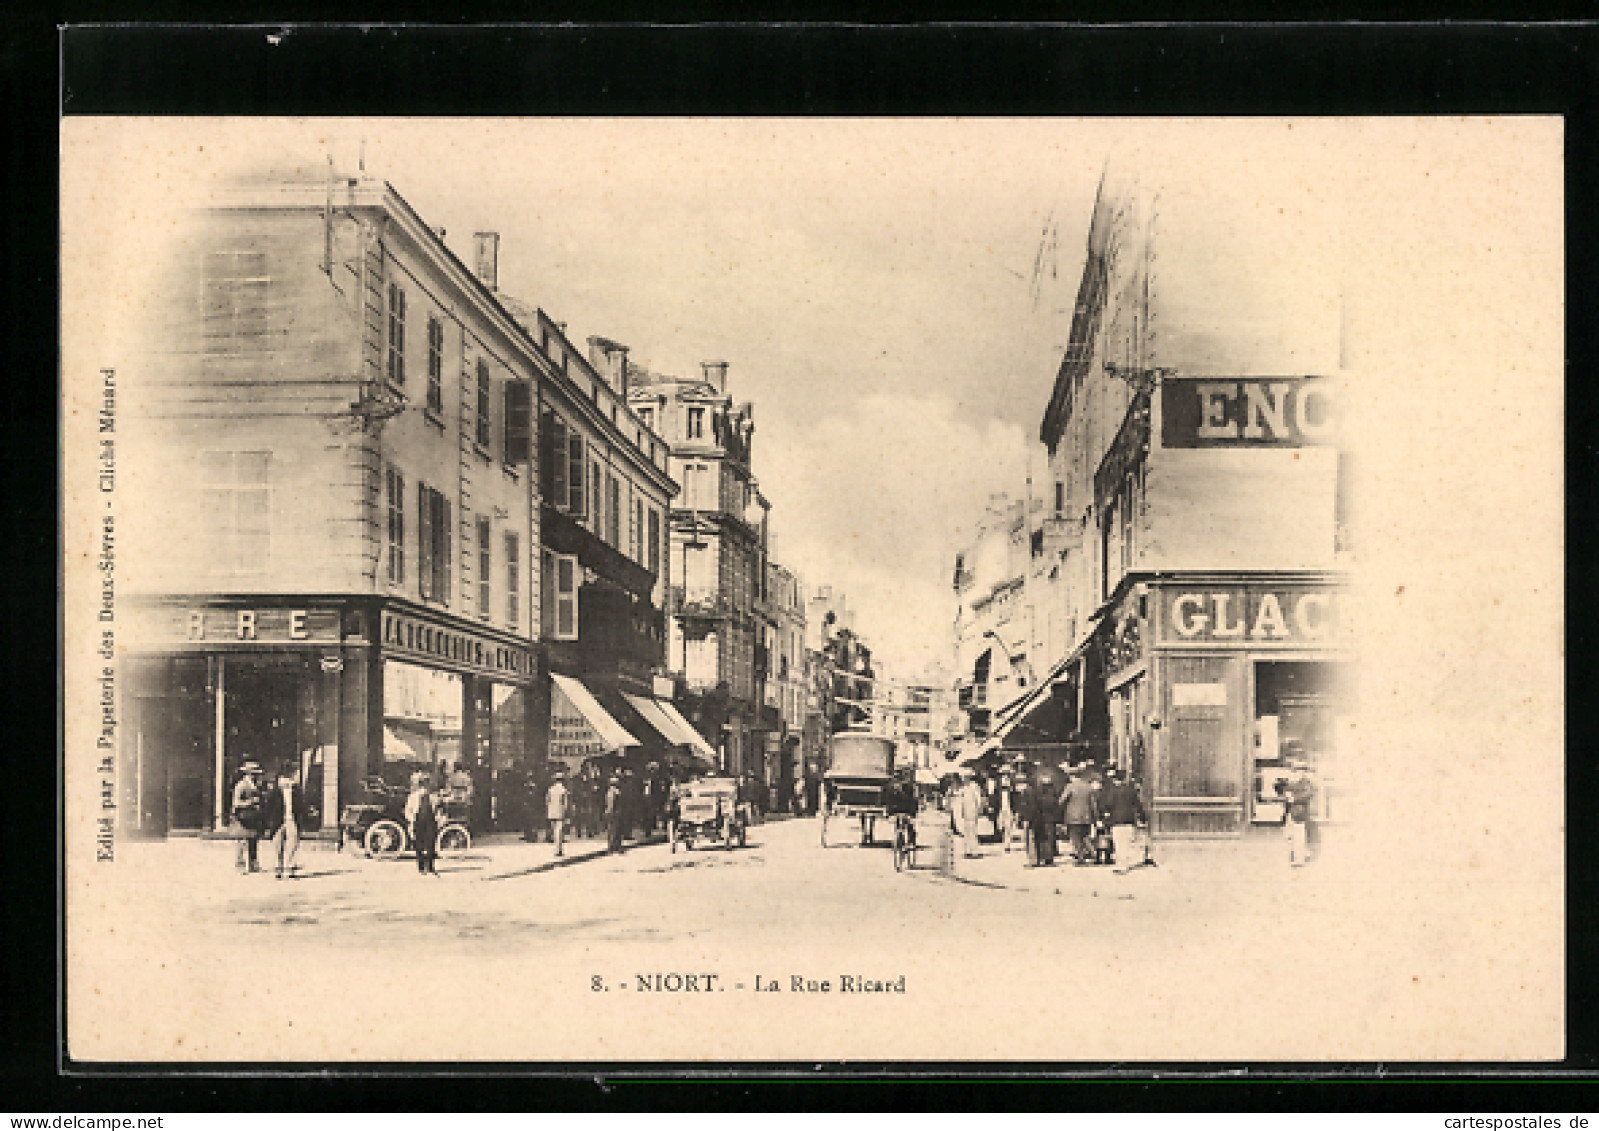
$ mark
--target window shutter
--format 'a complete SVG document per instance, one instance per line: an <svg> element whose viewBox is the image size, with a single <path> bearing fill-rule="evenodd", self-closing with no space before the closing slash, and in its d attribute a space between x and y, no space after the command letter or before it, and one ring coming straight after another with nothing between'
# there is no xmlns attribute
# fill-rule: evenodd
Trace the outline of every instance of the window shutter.
<svg viewBox="0 0 1599 1131"><path fill-rule="evenodd" d="M440 566L437 598L448 605L452 591L451 584L451 510L449 501L441 494L435 493L440 505L440 518L438 529L440 543L438 561Z"/></svg>
<svg viewBox="0 0 1599 1131"><path fill-rule="evenodd" d="M558 449L555 442L555 431L557 419L547 407L540 412L538 445L539 455L538 481L542 500L549 505L557 505L565 498L564 485L564 460L558 461L553 456ZM559 473L562 489L558 494L555 487Z"/></svg>
<svg viewBox="0 0 1599 1131"><path fill-rule="evenodd" d="M585 458L583 437L573 429L568 436L568 466L569 512L579 518L585 514L585 485L584 478Z"/></svg>
<svg viewBox="0 0 1599 1131"><path fill-rule="evenodd" d="M556 638L564 640L576 639L578 635L577 614L577 559L570 555L556 555Z"/></svg>
<svg viewBox="0 0 1599 1131"><path fill-rule="evenodd" d="M419 553L418 560L419 593L423 599L429 599L433 594L433 544L431 503L430 492L425 483L418 482L419 515L418 536Z"/></svg>
<svg viewBox="0 0 1599 1131"><path fill-rule="evenodd" d="M508 380L504 386L505 440L504 461L509 464L527 463L531 458L531 416L532 406L531 385L522 381Z"/></svg>

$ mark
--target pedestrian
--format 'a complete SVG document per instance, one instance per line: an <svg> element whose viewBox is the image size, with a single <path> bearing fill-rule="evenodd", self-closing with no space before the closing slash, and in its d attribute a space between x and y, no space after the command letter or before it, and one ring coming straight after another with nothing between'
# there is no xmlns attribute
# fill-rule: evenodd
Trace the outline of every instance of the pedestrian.
<svg viewBox="0 0 1599 1131"><path fill-rule="evenodd" d="M1090 831L1098 819L1099 809L1097 794L1081 767L1074 767L1070 772L1070 781L1060 797L1075 864L1083 867L1091 862L1092 857L1088 839Z"/></svg>
<svg viewBox="0 0 1599 1131"><path fill-rule="evenodd" d="M239 780L235 784L231 801L231 811L238 843L236 865L240 873L259 873L258 846L261 831L262 803L260 779L261 767L253 761L245 761L241 767Z"/></svg>
<svg viewBox="0 0 1599 1131"><path fill-rule="evenodd" d="M613 854L622 850L623 833L622 823L624 803L620 779L619 775L613 775L606 791L604 801L604 814L607 822L608 848Z"/></svg>
<svg viewBox="0 0 1599 1131"><path fill-rule="evenodd" d="M565 831L570 797L562 775L558 774L547 790L545 797L545 809L555 850L555 857L564 857L564 847Z"/></svg>
<svg viewBox="0 0 1599 1131"><path fill-rule="evenodd" d="M1015 782L1012 773L1006 770L999 777L999 809L997 821L998 831L1003 842L1005 853L1010 853L1016 826L1014 799Z"/></svg>
<svg viewBox="0 0 1599 1131"><path fill-rule="evenodd" d="M436 865L438 829L437 812L424 775L418 774L413 776L411 790L405 806L405 814L415 849L419 874L424 874L437 876Z"/></svg>
<svg viewBox="0 0 1599 1131"><path fill-rule="evenodd" d="M1286 809L1284 825L1290 866L1297 869L1309 862L1309 825L1311 817L1311 805L1318 791L1307 764L1302 762L1288 762L1290 777L1278 781L1276 788L1286 801Z"/></svg>
<svg viewBox="0 0 1599 1131"><path fill-rule="evenodd" d="M294 877L298 870L296 858L307 811L304 794L295 774L296 768L294 762L285 762L276 783L262 798L262 832L271 839L276 867L276 878Z"/></svg>
<svg viewBox="0 0 1599 1131"><path fill-rule="evenodd" d="M963 839L963 855L967 858L974 858L978 855L977 850L978 824L983 808L983 797L981 787L974 776L966 781L957 798L957 814Z"/></svg>
<svg viewBox="0 0 1599 1131"><path fill-rule="evenodd" d="M1105 820L1110 828L1112 843L1112 862L1117 857L1130 862L1134 849L1137 830L1147 825L1147 817L1137 790L1121 771L1113 770L1101 797Z"/></svg>
<svg viewBox="0 0 1599 1131"><path fill-rule="evenodd" d="M1024 867L1037 867L1039 856L1036 830L1041 816L1038 803L1038 795L1025 775L1018 774L1014 781L1013 796L1013 812L1024 842Z"/></svg>

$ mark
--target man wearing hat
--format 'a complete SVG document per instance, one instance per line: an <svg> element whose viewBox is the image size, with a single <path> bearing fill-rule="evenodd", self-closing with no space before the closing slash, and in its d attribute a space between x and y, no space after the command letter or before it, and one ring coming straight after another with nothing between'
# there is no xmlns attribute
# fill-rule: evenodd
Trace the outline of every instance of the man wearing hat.
<svg viewBox="0 0 1599 1131"><path fill-rule="evenodd" d="M239 838L235 865L241 873L256 873L260 871L258 859L258 845L261 829L261 794L260 781L261 767L255 761L245 761L241 767L239 778L232 791L231 810Z"/></svg>
<svg viewBox="0 0 1599 1131"><path fill-rule="evenodd" d="M564 857L564 836L569 804L569 792L565 783L565 770L560 769L548 788L545 799L546 813L555 850L555 857Z"/></svg>
<svg viewBox="0 0 1599 1131"><path fill-rule="evenodd" d="M621 851L623 838L623 802L622 787L620 775L614 773L609 780L604 799L604 813L607 824L608 850L613 853Z"/></svg>

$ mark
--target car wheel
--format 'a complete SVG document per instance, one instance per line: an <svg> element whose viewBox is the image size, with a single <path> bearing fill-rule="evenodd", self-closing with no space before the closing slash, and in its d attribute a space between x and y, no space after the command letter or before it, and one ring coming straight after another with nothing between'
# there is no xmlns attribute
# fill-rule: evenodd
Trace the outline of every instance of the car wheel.
<svg viewBox="0 0 1599 1131"><path fill-rule="evenodd" d="M451 824L439 832L436 842L436 851L438 855L444 856L461 855L470 849L470 834L466 828L457 824Z"/></svg>
<svg viewBox="0 0 1599 1131"><path fill-rule="evenodd" d="M399 855L405 847L407 839L405 831L399 823L391 819L382 819L373 823L366 832L363 843L367 854L374 858L391 858Z"/></svg>

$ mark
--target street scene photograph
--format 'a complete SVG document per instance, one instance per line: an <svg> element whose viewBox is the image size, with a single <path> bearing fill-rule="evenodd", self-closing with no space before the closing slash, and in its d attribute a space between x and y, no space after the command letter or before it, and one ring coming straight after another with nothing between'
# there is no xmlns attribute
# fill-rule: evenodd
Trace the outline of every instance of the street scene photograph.
<svg viewBox="0 0 1599 1131"><path fill-rule="evenodd" d="M1547 118L1229 119L76 118L61 121L66 1052L91 1063L1545 1061L1565 1055L1562 122Z"/></svg>

